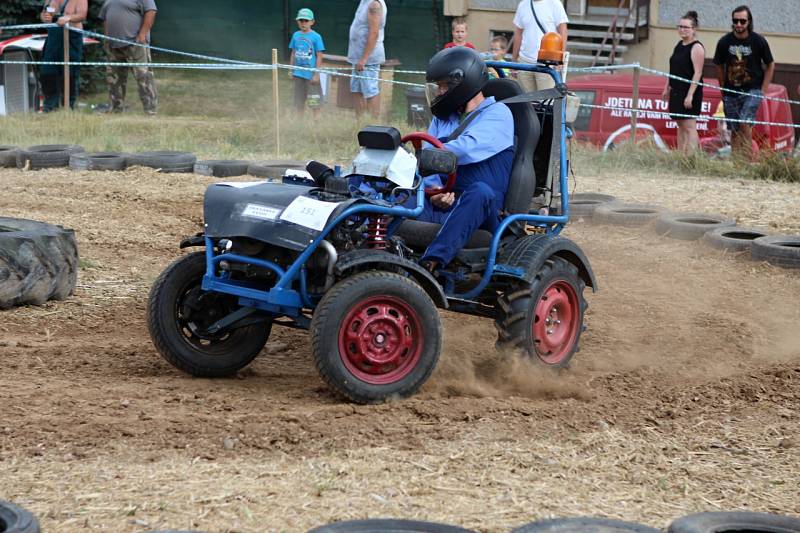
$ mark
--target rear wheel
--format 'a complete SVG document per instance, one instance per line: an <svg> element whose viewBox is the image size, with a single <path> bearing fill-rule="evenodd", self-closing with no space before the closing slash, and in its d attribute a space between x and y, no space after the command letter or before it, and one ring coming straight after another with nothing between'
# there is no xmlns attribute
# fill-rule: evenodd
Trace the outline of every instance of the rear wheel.
<svg viewBox="0 0 800 533"><path fill-rule="evenodd" d="M219 377L231 375L248 365L258 354L265 345L270 333L271 323L257 324L211 334L207 332L209 326L240 308L237 297L220 293L202 291L201 285L206 269L205 252L196 252L182 257L174 262L161 274L152 287L148 304L148 327L155 346L165 359L179 369L198 377Z"/></svg>
<svg viewBox="0 0 800 533"><path fill-rule="evenodd" d="M435 367L440 354L442 332L438 311L430 298L420 286L410 279L395 273L373 271L355 275L340 282L326 294L315 311L311 326L314 359L321 376L331 387L353 401L360 403L377 403L393 397L406 397L416 392L428 378Z"/></svg>
<svg viewBox="0 0 800 533"><path fill-rule="evenodd" d="M558 257L552 257L545 262L533 282L501 296L498 301L499 315L495 322L498 332L498 349L519 349L548 366L565 368L578 348L586 304L583 294L585 284L574 265Z"/></svg>

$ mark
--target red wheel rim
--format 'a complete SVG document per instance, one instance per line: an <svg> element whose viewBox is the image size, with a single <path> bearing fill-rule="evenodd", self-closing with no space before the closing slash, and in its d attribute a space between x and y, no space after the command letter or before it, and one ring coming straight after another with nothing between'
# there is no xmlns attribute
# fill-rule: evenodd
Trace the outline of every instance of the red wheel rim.
<svg viewBox="0 0 800 533"><path fill-rule="evenodd" d="M556 280L546 287L541 296L535 305L532 329L533 346L538 357L545 363L551 365L557 365L572 353L577 337L579 325L580 311L577 293L571 284L563 280Z"/></svg>
<svg viewBox="0 0 800 533"><path fill-rule="evenodd" d="M421 357L423 345L421 322L416 312L403 300L390 296L374 296L357 302L349 311L342 322L339 332L339 352L343 363L349 372L358 379L373 385L383 385L393 383L405 377L415 368Z"/></svg>

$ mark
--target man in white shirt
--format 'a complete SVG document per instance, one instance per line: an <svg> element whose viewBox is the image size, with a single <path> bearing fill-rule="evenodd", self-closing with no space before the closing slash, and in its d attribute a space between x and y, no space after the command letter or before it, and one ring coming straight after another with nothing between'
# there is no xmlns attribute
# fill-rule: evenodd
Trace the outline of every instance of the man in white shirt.
<svg viewBox="0 0 800 533"><path fill-rule="evenodd" d="M560 34L565 45L567 40L567 27L568 19L561 0L521 0L517 8L513 21L515 28L513 39L513 60L525 63L536 63L543 33L556 32ZM546 89L554 86L554 80L547 74L520 71L517 76L525 91L533 91Z"/></svg>

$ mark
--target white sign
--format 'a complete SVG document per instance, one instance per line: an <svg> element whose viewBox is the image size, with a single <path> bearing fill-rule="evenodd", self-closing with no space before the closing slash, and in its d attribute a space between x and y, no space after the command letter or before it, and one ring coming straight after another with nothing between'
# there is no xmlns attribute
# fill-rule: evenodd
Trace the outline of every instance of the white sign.
<svg viewBox="0 0 800 533"><path fill-rule="evenodd" d="M2 116L6 115L5 100L5 91L4 86L0 85L0 116Z"/></svg>
<svg viewBox="0 0 800 533"><path fill-rule="evenodd" d="M325 202L313 199L303 196L298 196L289 205L280 216L280 219L289 222L320 231L324 228L331 214L339 204L334 202Z"/></svg>
<svg viewBox="0 0 800 533"><path fill-rule="evenodd" d="M258 204L247 204L241 215L264 220L275 220L280 213L281 209Z"/></svg>

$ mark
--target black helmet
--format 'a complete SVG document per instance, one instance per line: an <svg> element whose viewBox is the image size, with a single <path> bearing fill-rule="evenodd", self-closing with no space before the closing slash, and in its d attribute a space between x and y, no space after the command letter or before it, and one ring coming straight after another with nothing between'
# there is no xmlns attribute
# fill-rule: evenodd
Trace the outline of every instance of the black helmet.
<svg viewBox="0 0 800 533"><path fill-rule="evenodd" d="M488 74L486 64L475 50L465 47L457 46L440 51L431 58L426 73L426 79L428 83L426 92L431 111L437 118L445 119L462 108L465 104L481 91L488 79ZM447 82L448 89L445 93L438 95L438 83L443 81Z"/></svg>

